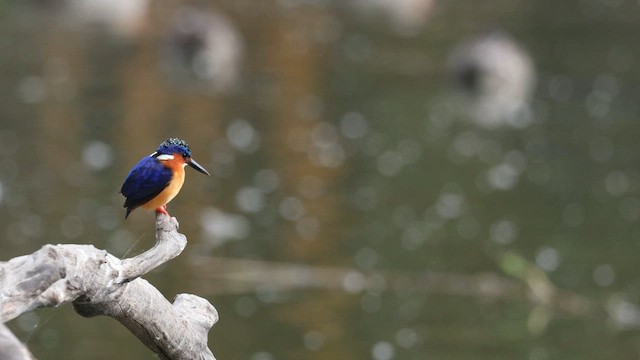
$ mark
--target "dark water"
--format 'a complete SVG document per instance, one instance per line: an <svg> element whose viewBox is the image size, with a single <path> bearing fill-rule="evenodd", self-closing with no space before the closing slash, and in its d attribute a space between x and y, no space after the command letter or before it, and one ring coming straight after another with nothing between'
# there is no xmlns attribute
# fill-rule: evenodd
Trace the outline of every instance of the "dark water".
<svg viewBox="0 0 640 360"><path fill-rule="evenodd" d="M140 253L153 244L153 214L135 211L126 223L118 190L129 168L170 135L187 139L197 160L213 173L210 179L188 170L185 188L168 207L191 242L181 256L145 277L171 299L179 292L204 296L216 306L221 318L210 334L210 345L219 359L631 359L639 357L640 285L637 268L640 239L640 157L638 111L639 3L623 0L541 1L439 1L423 19L420 8L395 15L378 2L291 1L221 1L210 8L225 16L211 32L221 34L218 65L207 67L194 51L202 40L170 28L182 4L174 1L150 6L144 23L90 26L75 23L88 15L37 2L28 4L0 3L0 219L2 260L32 252L47 243L89 243L123 257ZM458 110L465 105L452 96L451 54L459 43L496 29L508 34L531 56L537 76L524 124L483 126ZM68 306L26 314L8 324L40 359L153 359L153 355L119 324L110 318L82 319ZM195 67L182 71L178 65L191 62ZM187 13L190 25L203 21ZM228 22L237 32L225 33Z"/></svg>

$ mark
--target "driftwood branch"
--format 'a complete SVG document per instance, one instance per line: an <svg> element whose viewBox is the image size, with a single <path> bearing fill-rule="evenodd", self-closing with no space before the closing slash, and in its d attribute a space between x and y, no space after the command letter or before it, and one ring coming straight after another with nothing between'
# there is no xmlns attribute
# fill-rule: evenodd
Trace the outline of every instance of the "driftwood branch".
<svg viewBox="0 0 640 360"><path fill-rule="evenodd" d="M162 359L215 359L207 344L208 330L218 321L218 315L214 307L205 299L189 294L178 294L172 304L152 285L139 277L179 255L186 246L186 237L178 232L178 223L175 219L159 213L156 220L156 244L152 249L132 258L121 260L105 251L89 245L46 245L36 252L0 263L0 323L4 323L22 314L40 307L52 307L71 302L76 312L85 317L104 315L112 317L120 322ZM22 346L9 331L3 324L0 328L0 359L10 346ZM9 359L32 359L25 346L21 347L26 351L24 356Z"/></svg>
<svg viewBox="0 0 640 360"><path fill-rule="evenodd" d="M0 323L0 359L7 360L34 360L33 356L25 345L2 323Z"/></svg>

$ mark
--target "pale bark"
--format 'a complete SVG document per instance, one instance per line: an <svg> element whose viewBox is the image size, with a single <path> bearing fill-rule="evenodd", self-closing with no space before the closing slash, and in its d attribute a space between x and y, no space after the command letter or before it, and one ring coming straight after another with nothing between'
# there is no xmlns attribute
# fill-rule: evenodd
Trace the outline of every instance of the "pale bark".
<svg viewBox="0 0 640 360"><path fill-rule="evenodd" d="M25 345L2 323L0 323L0 359L5 360L34 360L33 356Z"/></svg>
<svg viewBox="0 0 640 360"><path fill-rule="evenodd" d="M121 260L110 254L91 245L46 245L32 254L14 258L6 262L0 262L0 320L4 323L22 314L40 307L52 307L71 302L76 312L85 317L107 315L119 321L162 359L215 359L207 344L208 332L218 319L217 311L207 300L191 294L178 294L172 304L152 285L139 277L179 255L186 246L186 237L178 232L178 223L175 219L159 213L156 219L156 243L153 248L135 257ZM3 324L0 328L0 358L12 347L28 351ZM14 359L30 359L26 355Z"/></svg>

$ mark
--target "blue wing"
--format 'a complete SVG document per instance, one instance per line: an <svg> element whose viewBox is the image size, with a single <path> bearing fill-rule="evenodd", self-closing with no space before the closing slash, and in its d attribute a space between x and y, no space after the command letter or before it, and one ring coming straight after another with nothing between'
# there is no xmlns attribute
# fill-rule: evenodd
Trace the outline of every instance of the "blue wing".
<svg viewBox="0 0 640 360"><path fill-rule="evenodd" d="M171 170L165 167L153 157L147 156L138 162L129 173L120 191L126 198L123 206L127 208L127 212L126 217L134 209L144 204L156 196L168 185L172 178L172 174Z"/></svg>

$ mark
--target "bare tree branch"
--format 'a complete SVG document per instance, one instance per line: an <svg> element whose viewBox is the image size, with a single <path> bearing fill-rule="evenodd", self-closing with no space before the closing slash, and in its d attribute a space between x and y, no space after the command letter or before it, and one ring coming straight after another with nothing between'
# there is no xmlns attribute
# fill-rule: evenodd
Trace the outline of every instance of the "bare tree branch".
<svg viewBox="0 0 640 360"><path fill-rule="evenodd" d="M0 263L0 320L4 323L24 313L40 307L52 307L71 302L78 313L86 317L105 315L112 317L119 321L162 359L215 359L207 344L208 330L218 321L218 315L214 307L205 299L189 294L178 294L172 304L152 285L139 277L180 254L186 245L186 237L178 232L178 223L175 219L159 213L156 219L156 243L153 248L133 258L121 260L104 251L89 245L46 245L36 252ZM0 356L13 342L10 331L0 331Z"/></svg>
<svg viewBox="0 0 640 360"><path fill-rule="evenodd" d="M419 273L396 271L363 271L354 268L346 267L315 266L248 259L237 259L218 257L192 255L190 265L197 277L205 279L200 285L202 289L208 293L240 294L252 292L261 284L268 284L279 289L303 289L310 288L333 289L346 289L346 283L351 283L352 292L364 291L370 286L375 286L376 279L384 279L385 284L393 284L394 289L470 297L489 300L520 301L546 306L554 310L574 316L583 316L591 314L598 308L597 304L588 298L577 293L556 287L541 271L531 264L520 279L491 272L472 274L438 272L426 270Z"/></svg>
<svg viewBox="0 0 640 360"><path fill-rule="evenodd" d="M28 349L4 324L0 323L0 359L7 360L33 360L35 359Z"/></svg>

